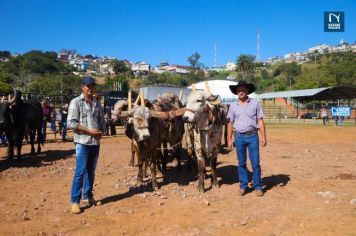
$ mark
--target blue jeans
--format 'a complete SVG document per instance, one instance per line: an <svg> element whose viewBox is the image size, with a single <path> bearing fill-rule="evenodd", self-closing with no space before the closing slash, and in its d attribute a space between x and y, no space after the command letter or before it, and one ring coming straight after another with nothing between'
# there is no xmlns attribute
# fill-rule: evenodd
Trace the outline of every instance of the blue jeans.
<svg viewBox="0 0 356 236"><path fill-rule="evenodd" d="M79 203L82 196L84 200L90 198L94 195L92 193L95 176L95 171L99 154L99 150L100 146L96 145L85 145L76 143L76 168L73 180L71 192L71 203Z"/></svg>
<svg viewBox="0 0 356 236"><path fill-rule="evenodd" d="M246 166L247 153L246 152L248 148L250 162L253 170L253 182L255 190L262 190L261 183L261 169L260 165L259 146L259 138L257 133L248 135L240 134L235 132L235 143L238 161L238 172L240 184L240 189L246 189L248 186L248 174Z"/></svg>

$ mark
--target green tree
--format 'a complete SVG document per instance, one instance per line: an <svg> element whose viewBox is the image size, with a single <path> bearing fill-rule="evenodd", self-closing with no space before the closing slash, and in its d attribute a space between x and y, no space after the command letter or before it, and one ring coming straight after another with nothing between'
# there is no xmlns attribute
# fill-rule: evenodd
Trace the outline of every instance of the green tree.
<svg viewBox="0 0 356 236"><path fill-rule="evenodd" d="M199 69L202 65L203 64L199 63L199 58L200 60L201 56L198 52L195 52L195 53L190 56L189 56L187 60L192 68Z"/></svg>
<svg viewBox="0 0 356 236"><path fill-rule="evenodd" d="M237 69L241 74L242 79L250 81L250 79L251 79L249 75L251 74L254 68L254 64L255 56L251 55L243 54L241 54L236 60Z"/></svg>
<svg viewBox="0 0 356 236"><path fill-rule="evenodd" d="M53 52L43 52L34 50L26 53L22 56L22 59L20 68L24 73L39 74L52 73L56 73L60 72L60 68L59 65L56 61L57 55L57 53Z"/></svg>
<svg viewBox="0 0 356 236"><path fill-rule="evenodd" d="M116 75L128 75L129 71L130 73L130 67L129 69L127 65L126 65L124 61L115 59L113 60L112 60L110 64L113 68L113 70Z"/></svg>

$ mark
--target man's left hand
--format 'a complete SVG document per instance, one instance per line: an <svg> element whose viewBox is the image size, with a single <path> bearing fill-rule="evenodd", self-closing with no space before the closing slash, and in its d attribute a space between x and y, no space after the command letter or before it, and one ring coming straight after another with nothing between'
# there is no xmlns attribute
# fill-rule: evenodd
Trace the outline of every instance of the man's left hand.
<svg viewBox="0 0 356 236"><path fill-rule="evenodd" d="M261 141L263 141L261 143L263 148L264 147L267 145L267 140L264 138L263 137Z"/></svg>

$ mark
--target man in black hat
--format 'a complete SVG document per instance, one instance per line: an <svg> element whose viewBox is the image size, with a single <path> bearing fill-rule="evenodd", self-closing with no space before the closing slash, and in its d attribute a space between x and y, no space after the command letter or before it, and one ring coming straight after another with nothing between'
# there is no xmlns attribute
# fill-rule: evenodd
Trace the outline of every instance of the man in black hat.
<svg viewBox="0 0 356 236"><path fill-rule="evenodd" d="M259 150L259 139L257 131L259 129L261 136L261 143L263 147L266 146L267 142L265 129L265 125L263 119L263 111L257 100L248 97L248 95L255 91L255 87L253 84L243 81L239 81L237 85L231 85L229 86L232 93L236 94L238 97L237 101L230 105L227 117L229 121L228 128L228 146L231 151L233 147L233 142L234 140L238 159L238 172L240 184L240 189L238 193L241 196L246 193L248 186L248 174L246 166L246 152L248 147L249 158L253 171L253 182L255 191L257 196L263 196L263 193L261 183L261 172Z"/></svg>
<svg viewBox="0 0 356 236"><path fill-rule="evenodd" d="M104 113L100 103L95 99L94 94L95 80L91 77L85 77L81 82L81 86L82 94L79 96L71 100L68 111L67 125L69 130L70 129L74 130L74 142L76 146L76 167L71 190L71 212L74 214L82 213L79 204L82 197L84 206L97 205L101 203L94 200L92 191L95 177L95 171L99 154L100 140L105 132L105 128Z"/></svg>

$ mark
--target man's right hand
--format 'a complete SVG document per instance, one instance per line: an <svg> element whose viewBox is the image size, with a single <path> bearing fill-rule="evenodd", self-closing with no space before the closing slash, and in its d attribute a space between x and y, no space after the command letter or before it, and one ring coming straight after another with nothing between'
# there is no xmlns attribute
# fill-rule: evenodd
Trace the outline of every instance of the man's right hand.
<svg viewBox="0 0 356 236"><path fill-rule="evenodd" d="M90 135L97 139L101 139L102 137L102 132L99 130L93 129L89 129L88 131L89 135Z"/></svg>
<svg viewBox="0 0 356 236"><path fill-rule="evenodd" d="M233 148L233 141L232 140L228 140L228 149L231 151Z"/></svg>

